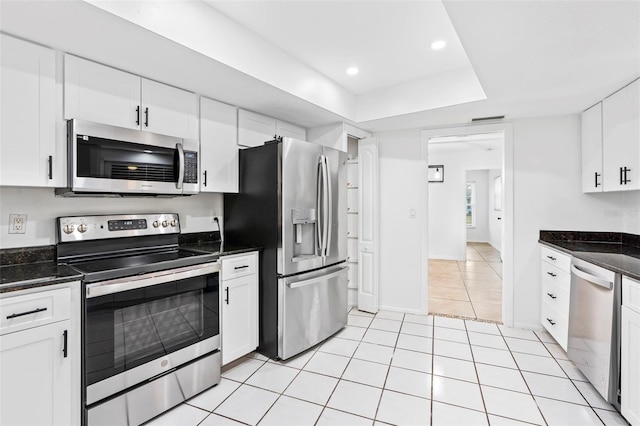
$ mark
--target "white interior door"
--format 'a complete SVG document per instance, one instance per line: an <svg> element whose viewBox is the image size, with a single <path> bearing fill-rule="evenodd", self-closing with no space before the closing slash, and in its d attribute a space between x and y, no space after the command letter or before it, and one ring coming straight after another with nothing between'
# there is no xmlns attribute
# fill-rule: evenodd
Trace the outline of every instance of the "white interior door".
<svg viewBox="0 0 640 426"><path fill-rule="evenodd" d="M360 140L358 144L359 170L358 180L359 184L358 199L359 222L358 267L358 309L360 310L374 313L378 311L378 194L378 147L376 138L366 138Z"/></svg>

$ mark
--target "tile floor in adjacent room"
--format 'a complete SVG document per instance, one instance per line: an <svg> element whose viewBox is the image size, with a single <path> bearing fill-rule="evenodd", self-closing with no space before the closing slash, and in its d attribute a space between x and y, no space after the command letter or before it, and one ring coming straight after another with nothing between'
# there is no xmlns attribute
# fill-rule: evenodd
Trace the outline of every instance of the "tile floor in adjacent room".
<svg viewBox="0 0 640 426"><path fill-rule="evenodd" d="M487 243L467 243L467 261L463 262L448 260L429 259L429 312L435 314L450 315L468 318L502 322L502 265L499 252Z"/></svg>
<svg viewBox="0 0 640 426"><path fill-rule="evenodd" d="M517 425L521 424L558 425L623 425L627 424L612 407L601 398L547 333L508 328L491 323L434 316L421 316L391 312L379 312L376 316L353 309L348 315L348 325L336 335L321 344L286 362L277 362L255 353L225 367L219 384L149 422L149 426L172 425L188 426L203 425L362 425Z"/></svg>

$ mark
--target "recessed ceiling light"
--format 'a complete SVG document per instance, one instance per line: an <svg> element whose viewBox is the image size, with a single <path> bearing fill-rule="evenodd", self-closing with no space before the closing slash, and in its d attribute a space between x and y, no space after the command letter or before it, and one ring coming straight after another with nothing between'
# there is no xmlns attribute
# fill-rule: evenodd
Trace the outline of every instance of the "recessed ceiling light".
<svg viewBox="0 0 640 426"><path fill-rule="evenodd" d="M359 69L356 67L351 67L346 70L346 71L348 75L355 75L359 73Z"/></svg>
<svg viewBox="0 0 640 426"><path fill-rule="evenodd" d="M431 48L434 50L439 50L443 49L446 45L446 42L443 40L437 40L431 44Z"/></svg>

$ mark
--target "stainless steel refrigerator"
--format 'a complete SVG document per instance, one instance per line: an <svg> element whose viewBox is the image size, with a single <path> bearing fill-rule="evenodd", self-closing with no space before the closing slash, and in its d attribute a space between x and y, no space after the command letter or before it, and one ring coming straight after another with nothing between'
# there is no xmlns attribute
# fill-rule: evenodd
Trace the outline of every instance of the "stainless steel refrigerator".
<svg viewBox="0 0 640 426"><path fill-rule="evenodd" d="M347 323L347 256L346 153L319 145L288 138L240 151L240 193L224 195L224 224L225 246L236 244L248 244L260 247L259 319L259 351L267 356L287 359L317 344L341 329Z"/></svg>

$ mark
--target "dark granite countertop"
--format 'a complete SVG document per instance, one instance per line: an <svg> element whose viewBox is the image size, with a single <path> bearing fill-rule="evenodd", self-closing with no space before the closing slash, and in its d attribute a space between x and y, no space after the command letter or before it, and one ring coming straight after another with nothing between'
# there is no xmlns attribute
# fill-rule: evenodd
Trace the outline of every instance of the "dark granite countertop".
<svg viewBox="0 0 640 426"><path fill-rule="evenodd" d="M188 250L205 252L214 254L218 256L223 256L246 253L258 250L261 248L256 247L237 245L231 245L219 242L196 242L198 243L185 244L181 244L180 247Z"/></svg>
<svg viewBox="0 0 640 426"><path fill-rule="evenodd" d="M0 267L0 293L15 291L36 287L45 286L83 279L81 274L72 268L65 265L59 265L53 261L38 262L10 265Z"/></svg>
<svg viewBox="0 0 640 426"><path fill-rule="evenodd" d="M638 236L629 234L619 233L548 231L541 231L539 242L550 247L566 253L572 256L621 274L640 280L640 248L637 243L639 241Z"/></svg>
<svg viewBox="0 0 640 426"><path fill-rule="evenodd" d="M67 265L58 265L55 260L56 246L49 246L16 248L0 250L0 293L21 290L28 288L44 286L82 279L83 275ZM213 254L219 257L229 255L239 254L259 250L259 247L225 244L220 243L220 234L216 232L201 232L189 234L180 234L179 239L180 247L189 250Z"/></svg>

